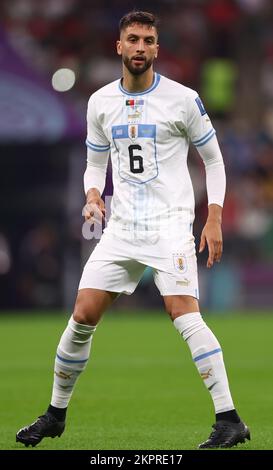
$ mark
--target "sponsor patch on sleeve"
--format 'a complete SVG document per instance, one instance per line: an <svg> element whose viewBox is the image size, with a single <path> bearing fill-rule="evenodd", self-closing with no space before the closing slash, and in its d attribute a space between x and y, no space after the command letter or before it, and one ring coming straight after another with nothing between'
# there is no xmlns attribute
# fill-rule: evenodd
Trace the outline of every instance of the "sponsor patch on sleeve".
<svg viewBox="0 0 273 470"><path fill-rule="evenodd" d="M199 96L195 99L195 100L200 111L201 115L205 115L206 113L206 111L202 101Z"/></svg>

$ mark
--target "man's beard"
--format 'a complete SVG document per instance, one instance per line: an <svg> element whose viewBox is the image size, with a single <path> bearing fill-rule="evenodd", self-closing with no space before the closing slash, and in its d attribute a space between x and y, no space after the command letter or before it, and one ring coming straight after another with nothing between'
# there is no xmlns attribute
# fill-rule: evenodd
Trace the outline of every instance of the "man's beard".
<svg viewBox="0 0 273 470"><path fill-rule="evenodd" d="M127 57L123 57L123 62L127 69L129 70L131 74L137 76L142 74L148 70L151 66L153 62L153 59L147 60L146 59L144 60L142 65L137 67L133 65L132 61Z"/></svg>

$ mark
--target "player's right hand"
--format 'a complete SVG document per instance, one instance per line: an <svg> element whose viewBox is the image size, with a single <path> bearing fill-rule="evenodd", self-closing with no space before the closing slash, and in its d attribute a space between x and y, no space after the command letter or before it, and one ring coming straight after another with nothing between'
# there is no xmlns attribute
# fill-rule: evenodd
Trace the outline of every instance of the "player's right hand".
<svg viewBox="0 0 273 470"><path fill-rule="evenodd" d="M96 189L90 189L87 194L87 198L85 208L84 206L83 214L85 218L85 220L92 224L97 223L102 224L102 221L105 220L105 208L104 201L101 199L99 191Z"/></svg>

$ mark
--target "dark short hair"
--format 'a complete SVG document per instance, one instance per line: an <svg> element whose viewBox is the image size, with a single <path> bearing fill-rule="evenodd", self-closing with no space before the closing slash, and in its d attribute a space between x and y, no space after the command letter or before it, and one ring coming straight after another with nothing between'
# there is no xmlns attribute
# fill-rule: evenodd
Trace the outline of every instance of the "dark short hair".
<svg viewBox="0 0 273 470"><path fill-rule="evenodd" d="M119 30L120 32L125 29L129 26L135 23L144 24L150 27L154 27L158 34L159 20L154 14L148 12L133 10L125 15L120 19L119 26Z"/></svg>

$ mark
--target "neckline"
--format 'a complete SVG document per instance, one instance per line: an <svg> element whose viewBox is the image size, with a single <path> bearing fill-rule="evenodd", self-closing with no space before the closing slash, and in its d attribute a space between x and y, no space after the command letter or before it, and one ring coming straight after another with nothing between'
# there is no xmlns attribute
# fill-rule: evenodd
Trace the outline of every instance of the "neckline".
<svg viewBox="0 0 273 470"><path fill-rule="evenodd" d="M138 92L134 93L133 92L129 92L125 89L123 87L121 83L122 79L119 80L119 88L121 91L123 93L129 96L138 96L143 95L149 93L155 89L158 85L161 77L159 73L154 72L154 77L152 85L147 89L142 92Z"/></svg>

